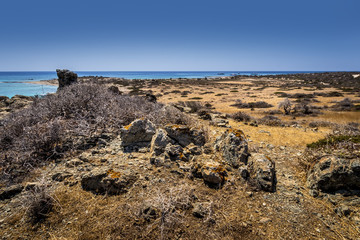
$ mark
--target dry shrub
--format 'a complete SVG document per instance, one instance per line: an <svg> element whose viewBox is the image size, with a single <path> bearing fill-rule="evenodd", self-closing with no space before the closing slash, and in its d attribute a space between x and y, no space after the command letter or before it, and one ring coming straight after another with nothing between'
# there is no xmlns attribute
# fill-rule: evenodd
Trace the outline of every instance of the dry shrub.
<svg viewBox="0 0 360 240"><path fill-rule="evenodd" d="M337 124L327 121L313 121L309 123L308 126L312 128L321 127L333 127L334 125L338 125Z"/></svg>
<svg viewBox="0 0 360 240"><path fill-rule="evenodd" d="M237 112L233 114L232 113L230 117L237 121L242 122L248 122L252 120L252 117L248 114L244 112L241 111Z"/></svg>
<svg viewBox="0 0 360 240"><path fill-rule="evenodd" d="M205 107L203 103L199 101L179 101L178 104L179 106L186 107L190 108L192 110L189 112L193 113L197 112L201 109L204 109Z"/></svg>
<svg viewBox="0 0 360 240"><path fill-rule="evenodd" d="M25 210L25 215L28 219L31 224L35 224L43 221L46 219L53 208L56 201L51 195L52 189L51 191L51 186L46 180L42 179L40 182L35 185L30 189L28 189L23 199L22 203Z"/></svg>
<svg viewBox="0 0 360 240"><path fill-rule="evenodd" d="M331 109L332 107L334 111L349 111L353 109L354 108L354 104L352 103L351 99L347 98L344 98L344 99L336 103L335 105L331 106Z"/></svg>
<svg viewBox="0 0 360 240"><path fill-rule="evenodd" d="M183 220L185 212L183 211L190 209L194 200L194 195L193 190L188 184L183 184L176 187L172 187L167 189L161 189L159 188L144 196L144 201L142 205L147 207L140 212L139 216L144 217L144 214L148 214L150 211L154 211L153 215L156 216L154 221L148 225L149 230L155 228L159 230L160 239L164 239L164 236L169 236L173 230L179 228L183 224Z"/></svg>
<svg viewBox="0 0 360 240"><path fill-rule="evenodd" d="M258 123L261 124L269 126L285 126L284 122L281 121L278 117L270 115L267 115L262 118L257 120Z"/></svg>
<svg viewBox="0 0 360 240"><path fill-rule="evenodd" d="M270 104L263 101L256 102L252 102L246 103L241 101L243 100L237 100L236 103L231 105L232 106L239 108L269 108L274 106Z"/></svg>
<svg viewBox="0 0 360 240"><path fill-rule="evenodd" d="M138 118L143 118L151 120L157 125L161 125L170 123L177 124L191 124L191 119L175 109L167 108L160 104L147 101L144 97L123 95L115 93L98 84L74 84L62 90L55 94L35 99L32 105L8 116L0 122L0 166L2 179L14 180L37 166L45 164L49 160L55 159L78 150L88 149L95 146L101 141L115 137L123 126Z"/></svg>

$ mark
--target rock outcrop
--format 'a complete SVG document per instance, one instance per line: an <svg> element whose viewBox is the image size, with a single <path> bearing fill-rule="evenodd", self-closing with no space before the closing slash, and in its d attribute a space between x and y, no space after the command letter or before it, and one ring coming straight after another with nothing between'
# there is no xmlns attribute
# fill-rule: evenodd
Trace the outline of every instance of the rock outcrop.
<svg viewBox="0 0 360 240"><path fill-rule="evenodd" d="M127 192L127 191L134 183L137 179L136 175L135 175L130 172L126 172L114 169L102 168L96 168L82 176L81 183L82 188L87 191L90 191L96 194L103 194L116 195Z"/></svg>
<svg viewBox="0 0 360 240"><path fill-rule="evenodd" d="M216 139L215 146L216 150L222 153L224 160L230 165L235 168L238 168L242 164L247 164L247 160L249 155L248 150L248 144L245 138L244 134L241 130L237 130L229 129L221 136Z"/></svg>
<svg viewBox="0 0 360 240"><path fill-rule="evenodd" d="M168 136L176 142L183 147L185 147L192 143L196 145L202 146L204 145L206 141L204 133L200 130L195 128L191 128L187 126L183 125L169 125L165 127L165 131L167 132Z"/></svg>
<svg viewBox="0 0 360 240"><path fill-rule="evenodd" d="M249 161L249 165L248 167L250 171L250 176L255 182L258 188L262 190L270 192L274 192L276 189L276 181L275 162L266 156L262 154L255 153L250 155Z"/></svg>
<svg viewBox="0 0 360 240"><path fill-rule="evenodd" d="M166 166L170 167L172 162L179 160L180 161L189 161L191 158L191 156L198 155L202 153L201 147L205 144L206 141L204 132L200 129L192 128L182 125L169 125L162 129L158 129L152 139L150 151L151 151L151 163L160 166Z"/></svg>
<svg viewBox="0 0 360 240"><path fill-rule="evenodd" d="M152 139L156 132L156 130L155 126L151 121L139 119L134 121L128 125L123 127L121 130L120 134L121 142L121 146L123 147L124 151L135 151L141 148L145 147L149 147Z"/></svg>
<svg viewBox="0 0 360 240"><path fill-rule="evenodd" d="M335 156L324 156L313 166L308 175L307 179L307 183L309 187L312 191L311 192L314 196L318 195L319 191L327 193L332 193L336 192L345 194L350 195L360 193L360 159L345 159L339 158Z"/></svg>
<svg viewBox="0 0 360 240"><path fill-rule="evenodd" d="M58 89L60 89L64 88L64 87L72 84L77 82L78 75L75 73L66 69L60 70L62 69L56 69L59 84Z"/></svg>
<svg viewBox="0 0 360 240"><path fill-rule="evenodd" d="M211 162L207 162L202 166L201 171L201 175L205 182L210 185L217 187L221 186L225 181L226 179L227 173L223 166L220 164L219 163L210 161Z"/></svg>

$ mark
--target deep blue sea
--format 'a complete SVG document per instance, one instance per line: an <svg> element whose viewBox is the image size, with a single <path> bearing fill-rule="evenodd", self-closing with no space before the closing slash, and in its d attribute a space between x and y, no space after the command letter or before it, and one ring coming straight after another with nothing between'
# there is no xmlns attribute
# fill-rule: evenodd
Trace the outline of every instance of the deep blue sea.
<svg viewBox="0 0 360 240"><path fill-rule="evenodd" d="M312 71L304 71L280 72L282 71L274 72L256 71L252 72L246 71L180 71L176 72L166 71L153 71L149 72L141 71L134 71L130 72L120 71L102 71L100 72L80 71L76 73L80 76L93 76L116 77L130 79L158 79L181 78L194 78L213 77L228 76L240 74L245 75L258 75L277 74L300 73L306 73ZM23 95L27 96L42 95L49 93L56 92L57 87L37 84L25 83L30 81L48 80L57 78L56 71L52 72L0 72L0 96L6 96L11 97L15 95Z"/></svg>

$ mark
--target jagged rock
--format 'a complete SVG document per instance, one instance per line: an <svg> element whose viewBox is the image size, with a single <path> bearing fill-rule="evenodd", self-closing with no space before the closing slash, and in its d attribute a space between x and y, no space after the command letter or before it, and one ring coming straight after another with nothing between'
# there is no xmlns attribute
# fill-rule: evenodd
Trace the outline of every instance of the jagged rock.
<svg viewBox="0 0 360 240"><path fill-rule="evenodd" d="M19 184L18 184L7 187L0 190L0 200L3 200L12 198L18 194L22 192L23 188L23 186Z"/></svg>
<svg viewBox="0 0 360 240"><path fill-rule="evenodd" d="M209 184L218 186L224 183L226 179L227 173L225 169L219 163L213 162L208 162L204 164L201 169L201 175L205 182Z"/></svg>
<svg viewBox="0 0 360 240"><path fill-rule="evenodd" d="M229 129L221 136L216 139L215 146L215 150L222 152L223 157L225 161L231 165L232 167L237 168L242 164L247 164L247 160L249 155L248 150L248 144L245 138L244 133L240 130L231 130Z"/></svg>
<svg viewBox="0 0 360 240"><path fill-rule="evenodd" d="M165 130L170 138L183 147L185 147L192 143L199 146L203 146L206 142L204 132L198 129L192 128L187 127L189 126L181 125L169 125L165 127Z"/></svg>
<svg viewBox="0 0 360 240"><path fill-rule="evenodd" d="M262 154L256 153L250 155L249 161L249 165L250 173L251 178L255 180L259 188L265 191L271 192L275 191L276 187L276 181L275 162L273 161L269 158Z"/></svg>
<svg viewBox="0 0 360 240"><path fill-rule="evenodd" d="M308 174L307 183L310 189L314 190L318 190L329 193L334 192L348 192L352 190L360 190L360 159L345 159L339 158L335 156L324 156L315 164Z"/></svg>
<svg viewBox="0 0 360 240"><path fill-rule="evenodd" d="M158 129L153 137L151 142L151 146L150 151L157 156L163 153L164 153L166 147L169 143L174 144L174 141L168 137L167 133L166 131L162 129Z"/></svg>
<svg viewBox="0 0 360 240"><path fill-rule="evenodd" d="M57 74L58 78L59 85L58 89L62 89L63 88L66 86L70 85L77 82L78 75L75 73L66 69L60 70L62 69L56 69Z"/></svg>
<svg viewBox="0 0 360 240"><path fill-rule="evenodd" d="M165 153L172 161L177 160L179 160L186 161L187 159L183 153L183 148L179 145L168 144L165 149Z"/></svg>
<svg viewBox="0 0 360 240"><path fill-rule="evenodd" d="M151 122L147 120L137 119L128 125L123 127L120 132L121 144L125 151L132 151L139 148L145 147L149 147L153 137L154 136L156 132L155 125Z"/></svg>
<svg viewBox="0 0 360 240"><path fill-rule="evenodd" d="M86 174L82 176L81 183L82 188L87 191L90 191L96 194L104 194L115 195L127 192L127 191L134 183L138 179L135 175L130 172L120 172L120 170L104 168L97 168Z"/></svg>

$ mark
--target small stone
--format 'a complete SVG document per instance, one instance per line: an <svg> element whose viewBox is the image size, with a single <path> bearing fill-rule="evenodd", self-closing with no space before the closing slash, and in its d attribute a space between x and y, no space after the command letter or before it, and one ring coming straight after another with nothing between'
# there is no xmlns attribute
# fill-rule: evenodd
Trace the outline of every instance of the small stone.
<svg viewBox="0 0 360 240"><path fill-rule="evenodd" d="M264 224L269 222L272 220L269 218L264 217L266 218L261 218L259 222L259 223Z"/></svg>

